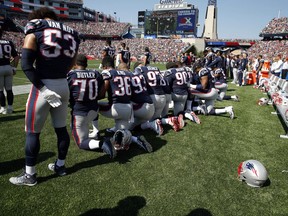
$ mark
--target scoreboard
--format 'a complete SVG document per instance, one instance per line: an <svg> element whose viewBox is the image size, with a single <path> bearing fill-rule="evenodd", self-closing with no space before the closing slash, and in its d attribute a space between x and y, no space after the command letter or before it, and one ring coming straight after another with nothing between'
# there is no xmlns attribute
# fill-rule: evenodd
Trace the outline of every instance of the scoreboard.
<svg viewBox="0 0 288 216"><path fill-rule="evenodd" d="M147 37L151 37L168 36L175 35L188 36L188 35L196 37L197 33L197 27L199 10L192 5L190 5L182 0L160 0L160 4L156 4L153 11L138 11L138 27L144 29L144 35Z"/></svg>
<svg viewBox="0 0 288 216"><path fill-rule="evenodd" d="M144 27L144 31L145 35L186 35L188 34L197 35L196 16L196 9L185 9L187 10L155 11L145 11Z"/></svg>

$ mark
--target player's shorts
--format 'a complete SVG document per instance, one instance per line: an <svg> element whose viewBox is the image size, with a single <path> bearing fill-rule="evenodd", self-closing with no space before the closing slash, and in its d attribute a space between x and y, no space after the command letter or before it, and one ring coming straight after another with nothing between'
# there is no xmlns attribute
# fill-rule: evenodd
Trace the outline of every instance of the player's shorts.
<svg viewBox="0 0 288 216"><path fill-rule="evenodd" d="M171 94L165 94L166 98L166 103L161 115L161 117L164 117L168 115L169 110L169 106L172 100L172 98Z"/></svg>
<svg viewBox="0 0 288 216"><path fill-rule="evenodd" d="M140 119L146 121L150 120L154 114L155 110L154 104L144 103L142 104L133 104L133 110L134 118L136 119Z"/></svg>
<svg viewBox="0 0 288 216"><path fill-rule="evenodd" d="M226 83L218 82L215 83L215 88L221 90L227 90L228 86Z"/></svg>
<svg viewBox="0 0 288 216"><path fill-rule="evenodd" d="M180 95L172 93L171 96L172 94L172 99L174 103L174 115L178 115L179 113L184 111L186 102L188 97L188 95Z"/></svg>
<svg viewBox="0 0 288 216"><path fill-rule="evenodd" d="M26 106L25 129L26 132L35 133L40 133L43 127L49 113L50 113L51 117L51 121L54 128L61 128L66 126L67 113L68 109L69 95L69 90L68 83L66 79L43 79L42 81L47 88L55 92L61 96L61 100L62 104L58 107L54 108L50 106L48 102L43 98L39 90L33 85L32 85L27 101Z"/></svg>
<svg viewBox="0 0 288 216"><path fill-rule="evenodd" d="M214 89L216 88L211 88L208 92L204 92L206 93L196 90L190 90L190 94L191 94L198 97L199 99L208 100L216 100L216 99L218 96L218 90Z"/></svg>
<svg viewBox="0 0 288 216"><path fill-rule="evenodd" d="M5 66L0 66L0 91L3 91L5 87L5 90L12 90L13 76L13 71L11 66L9 65L3 65Z"/></svg>
<svg viewBox="0 0 288 216"><path fill-rule="evenodd" d="M87 114L86 116L74 115L73 113L72 118L72 120L71 125L73 137L78 146L85 140L89 138L89 127L91 122L97 117L98 113L98 112L94 110L90 110Z"/></svg>
<svg viewBox="0 0 288 216"><path fill-rule="evenodd" d="M128 129L131 130L132 130L137 126L141 124L150 120L154 114L155 110L154 104L144 103L142 104L133 104L133 109L134 121L129 123L129 125Z"/></svg>
<svg viewBox="0 0 288 216"><path fill-rule="evenodd" d="M154 119L160 118L161 115L166 104L166 95L153 95L155 94L151 95L150 96L153 102L155 109L154 115L152 116L151 121L156 120Z"/></svg>
<svg viewBox="0 0 288 216"><path fill-rule="evenodd" d="M128 129L128 125L132 118L133 118L132 113L133 115L132 105L130 104L116 103L111 105L106 102L98 102L99 106L99 113L104 116L108 118L112 118L115 120L115 124L116 130L121 129Z"/></svg>

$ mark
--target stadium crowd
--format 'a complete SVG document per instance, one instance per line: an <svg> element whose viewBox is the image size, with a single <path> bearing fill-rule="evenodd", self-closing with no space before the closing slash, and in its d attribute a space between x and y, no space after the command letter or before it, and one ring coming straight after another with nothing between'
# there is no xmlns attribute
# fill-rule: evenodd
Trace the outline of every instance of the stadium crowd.
<svg viewBox="0 0 288 216"><path fill-rule="evenodd" d="M76 30L82 34L97 35L103 35L101 36L108 35L110 36L115 35L122 35L127 32L130 25L129 23L108 22L104 22L78 21L74 21L62 20L63 23L71 27ZM14 16L13 19L14 22L22 26L24 26L27 24L28 20L22 17L18 16Z"/></svg>
<svg viewBox="0 0 288 216"><path fill-rule="evenodd" d="M120 47L120 43L124 42L130 50L132 56L137 59L142 55L145 47L149 47L151 52L153 55L153 61L158 62L168 62L172 58L179 55L182 52L189 46L189 44L177 41L173 39L153 39L155 40L148 39L144 39L136 38L134 39L124 39L120 41L112 41L112 45L117 48L116 49ZM95 59L101 59L101 48L105 45L105 40L86 40L85 42L81 43L79 51L80 53L84 53L88 55L94 55Z"/></svg>
<svg viewBox="0 0 288 216"><path fill-rule="evenodd" d="M283 17L279 18L273 18L266 26L261 32L261 34L275 34L284 33L288 33L288 24L287 26L288 21L288 17Z"/></svg>
<svg viewBox="0 0 288 216"><path fill-rule="evenodd" d="M126 23L118 23L110 22L112 23L102 22L92 22L84 21L86 22L68 21L64 21L64 23L81 33L83 34L96 35L103 35L101 36L107 35L111 36L112 35L122 35L127 32L129 27L130 27L130 24Z"/></svg>
<svg viewBox="0 0 288 216"><path fill-rule="evenodd" d="M274 56L278 55L279 54L284 57L288 56L288 40L272 40L270 41L259 41L252 46L247 50L250 57L254 57L255 58L261 53L265 59L266 60L272 60Z"/></svg>

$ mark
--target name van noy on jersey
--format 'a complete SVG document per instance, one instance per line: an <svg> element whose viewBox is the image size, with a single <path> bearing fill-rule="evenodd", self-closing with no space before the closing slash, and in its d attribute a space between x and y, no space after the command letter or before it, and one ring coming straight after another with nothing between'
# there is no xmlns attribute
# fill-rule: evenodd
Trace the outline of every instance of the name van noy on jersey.
<svg viewBox="0 0 288 216"><path fill-rule="evenodd" d="M63 24L62 25L58 22L57 22L51 20L47 20L49 26L51 27L60 29L69 33L72 33L73 35L74 31L74 30L68 26L67 26Z"/></svg>

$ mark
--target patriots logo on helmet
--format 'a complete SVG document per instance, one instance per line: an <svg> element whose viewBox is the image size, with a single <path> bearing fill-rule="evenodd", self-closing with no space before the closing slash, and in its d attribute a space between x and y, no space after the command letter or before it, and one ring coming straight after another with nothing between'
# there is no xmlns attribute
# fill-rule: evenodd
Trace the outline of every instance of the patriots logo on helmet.
<svg viewBox="0 0 288 216"><path fill-rule="evenodd" d="M246 168L250 170L258 177L257 170L255 169L253 164L249 162L245 165L246 167Z"/></svg>

